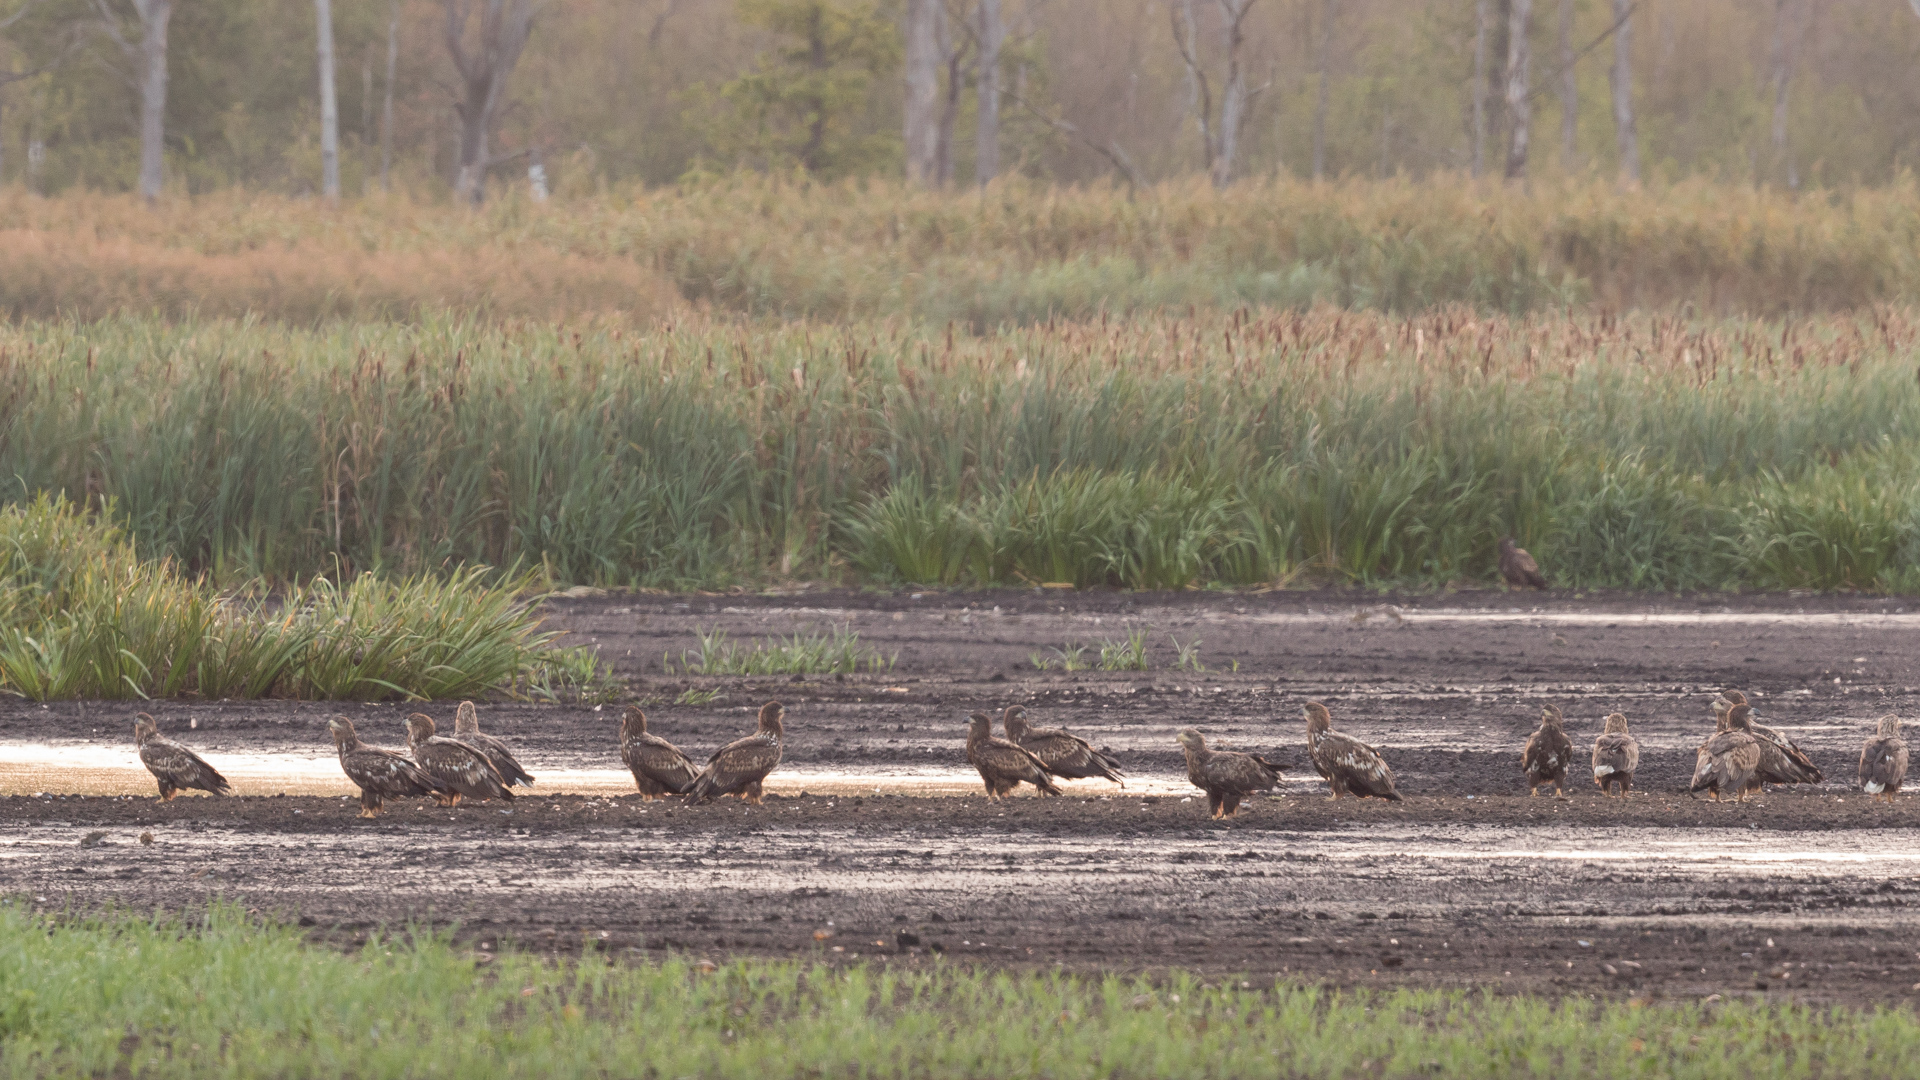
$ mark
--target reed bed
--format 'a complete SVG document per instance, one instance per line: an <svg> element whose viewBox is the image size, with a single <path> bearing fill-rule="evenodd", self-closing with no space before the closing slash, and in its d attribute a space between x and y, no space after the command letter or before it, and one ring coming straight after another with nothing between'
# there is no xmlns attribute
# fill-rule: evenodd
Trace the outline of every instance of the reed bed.
<svg viewBox="0 0 1920 1080"><path fill-rule="evenodd" d="M686 588L801 580L1170 588L1324 581L1432 585L1488 579L1498 537L1516 535L1562 587L1920 589L1920 384L1911 358L1920 320L1901 308L1781 322L1571 314L1492 318L1459 308L1410 318L1319 309L1057 321L978 336L901 321L767 326L701 316L661 325L337 324L310 330L232 322L33 324L0 330L0 471L16 501L53 491L92 506L104 498L141 553L222 582L437 573L459 566L528 566L559 583Z"/></svg>
<svg viewBox="0 0 1920 1080"><path fill-rule="evenodd" d="M1909 179L1884 187L1797 193L1696 180L1627 191L1596 180L1538 180L1527 190L1457 178L1340 182L1246 180L1221 193L1203 182L1170 183L1137 191L1002 183L977 192L929 192L869 179L821 186L746 175L677 190L622 189L539 205L508 195L480 212L398 196L365 199L343 208L240 191L148 207L134 198L77 193L48 199L0 189L0 310L16 317L189 311L305 322L330 314L367 318L446 307L504 317L623 312L643 318L676 303L762 316L836 321L900 315L973 327L1198 307L1303 308L1319 304L1407 313L1455 304L1512 314L1577 306L1725 314L1812 313L1920 300L1920 185Z"/></svg>
<svg viewBox="0 0 1920 1080"><path fill-rule="evenodd" d="M219 906L191 921L124 915L55 919L0 900L0 1076L134 1075L141 1076L426 1077L513 1074L561 1078L615 1076L961 1078L990 1077L1522 1077L1618 1074L1690 1078L1877 1077L1899 1072L1920 1048L1920 1029L1911 1010L1820 1009L1796 1004L1590 1002L1416 990L1344 993L1295 984L1170 973L1160 980L996 971L942 963L926 969L739 960L718 966L685 960L624 962L589 953L579 960L550 960L506 949L481 957L429 932L386 936L345 954L303 944L299 934Z"/></svg>

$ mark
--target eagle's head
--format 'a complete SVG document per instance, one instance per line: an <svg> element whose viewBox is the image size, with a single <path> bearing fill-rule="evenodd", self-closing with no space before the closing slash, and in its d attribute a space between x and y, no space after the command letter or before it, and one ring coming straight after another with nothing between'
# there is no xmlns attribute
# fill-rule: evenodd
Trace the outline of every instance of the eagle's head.
<svg viewBox="0 0 1920 1080"><path fill-rule="evenodd" d="M644 712L636 705L629 704L625 707L621 722L621 734L631 737L635 737L646 734L647 729L647 718Z"/></svg>
<svg viewBox="0 0 1920 1080"><path fill-rule="evenodd" d="M1003 712L1002 722L1009 739L1018 742L1028 727L1024 719L1024 707L1016 704L1008 706Z"/></svg>
<svg viewBox="0 0 1920 1080"><path fill-rule="evenodd" d="M157 723L152 716L143 712L137 715L134 724L134 736L136 745L143 745L150 739L158 735Z"/></svg>
<svg viewBox="0 0 1920 1080"><path fill-rule="evenodd" d="M1876 735L1882 737L1894 737L1900 734L1902 722L1896 715L1890 713L1880 718L1877 722Z"/></svg>
<svg viewBox="0 0 1920 1080"><path fill-rule="evenodd" d="M1315 734L1327 732L1331 727L1331 718L1329 710L1322 703L1315 701L1308 701L1304 707L1304 712L1308 731Z"/></svg>
<svg viewBox="0 0 1920 1080"><path fill-rule="evenodd" d="M970 716L969 742L991 738L991 718L985 713L975 711Z"/></svg>
<svg viewBox="0 0 1920 1080"><path fill-rule="evenodd" d="M1205 749L1205 739L1197 729L1189 727L1182 729L1176 733L1176 740L1184 750L1197 752Z"/></svg>
<svg viewBox="0 0 1920 1080"><path fill-rule="evenodd" d="M784 706L776 700L765 703L759 711L758 730L759 734L770 734L778 739L784 736L783 718Z"/></svg>
<svg viewBox="0 0 1920 1080"><path fill-rule="evenodd" d="M1716 732L1726 731L1728 727L1728 714L1733 706L1732 702L1723 697L1716 697L1712 705Z"/></svg>
<svg viewBox="0 0 1920 1080"><path fill-rule="evenodd" d="M1606 716L1604 732L1608 734L1626 734L1628 730L1627 718L1621 713L1615 712Z"/></svg>
<svg viewBox="0 0 1920 1080"><path fill-rule="evenodd" d="M1564 720L1563 714L1558 706L1550 703L1543 707L1541 721L1543 726L1561 726Z"/></svg>
<svg viewBox="0 0 1920 1080"><path fill-rule="evenodd" d="M431 738L435 735L436 727L434 721L424 714L414 713L407 718L406 725L410 744L422 743Z"/></svg>
<svg viewBox="0 0 1920 1080"><path fill-rule="evenodd" d="M478 734L479 730L475 705L470 701L463 701L457 708L454 728L456 735L463 734Z"/></svg>
<svg viewBox="0 0 1920 1080"><path fill-rule="evenodd" d="M1737 705L1750 704L1743 692L1731 689L1720 691L1720 696L1732 704Z"/></svg>
<svg viewBox="0 0 1920 1080"><path fill-rule="evenodd" d="M329 730L336 747L346 747L357 741L357 734L351 720L342 715L329 721Z"/></svg>
<svg viewBox="0 0 1920 1080"><path fill-rule="evenodd" d="M1517 549L1517 544L1514 538L1508 536L1499 540L1498 545L1499 552L1503 555L1511 554Z"/></svg>
<svg viewBox="0 0 1920 1080"><path fill-rule="evenodd" d="M1745 704L1735 704L1728 712L1727 721L1730 729L1746 731L1751 731L1751 707Z"/></svg>

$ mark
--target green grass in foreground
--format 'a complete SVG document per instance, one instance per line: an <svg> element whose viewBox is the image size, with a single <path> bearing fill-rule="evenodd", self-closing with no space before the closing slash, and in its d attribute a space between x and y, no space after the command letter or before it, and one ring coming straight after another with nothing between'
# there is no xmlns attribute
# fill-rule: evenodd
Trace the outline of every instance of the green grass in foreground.
<svg viewBox="0 0 1920 1080"><path fill-rule="evenodd" d="M55 921L0 903L0 1075L468 1077L480 1075L722 1077L1521 1077L1609 1075L1680 1077L1866 1077L1898 1074L1920 1049L1920 1025L1910 1011L1817 1010L1794 1006L1624 1005L1430 992L1346 993L1174 975L1161 982L940 968L910 973L787 962L736 962L706 973L685 962L555 961L503 952L489 965L435 936L378 941L350 955L307 946L296 932L219 909L192 925L130 917Z"/></svg>

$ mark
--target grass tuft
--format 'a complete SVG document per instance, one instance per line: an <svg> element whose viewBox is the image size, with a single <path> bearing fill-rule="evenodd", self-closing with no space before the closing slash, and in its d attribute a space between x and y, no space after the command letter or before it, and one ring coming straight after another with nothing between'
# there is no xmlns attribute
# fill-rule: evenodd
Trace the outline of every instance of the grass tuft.
<svg viewBox="0 0 1920 1080"><path fill-rule="evenodd" d="M701 644L695 652L683 651L679 664L683 672L697 675L850 674L865 671L878 673L891 670L898 655L887 656L871 648L861 648L858 633L844 626L825 632L797 632L790 636L736 644L723 630L696 632Z"/></svg>

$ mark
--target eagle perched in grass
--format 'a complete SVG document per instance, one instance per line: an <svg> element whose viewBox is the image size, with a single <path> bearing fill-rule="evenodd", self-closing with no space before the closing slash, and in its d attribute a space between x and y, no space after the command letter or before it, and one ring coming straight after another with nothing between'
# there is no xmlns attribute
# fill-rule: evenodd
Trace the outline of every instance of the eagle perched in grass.
<svg viewBox="0 0 1920 1080"><path fill-rule="evenodd" d="M439 795L442 789L436 780L407 757L396 751L366 745L361 742L351 721L346 716L338 716L328 724L343 771L361 790L362 818L372 818L378 816L386 799Z"/></svg>
<svg viewBox="0 0 1920 1080"><path fill-rule="evenodd" d="M1361 798L1372 797L1401 802L1389 766L1375 749L1352 737L1332 730L1330 712L1321 702L1308 702L1305 707L1310 757L1317 771L1329 784L1332 799L1337 799L1343 792Z"/></svg>
<svg viewBox="0 0 1920 1080"><path fill-rule="evenodd" d="M195 789L223 796L231 794L229 782L192 750L159 734L157 724L152 716L143 712L137 715L134 725L134 737L141 761L158 782L161 802L169 801L182 790Z"/></svg>
<svg viewBox="0 0 1920 1080"><path fill-rule="evenodd" d="M1876 734L1865 741L1858 769L1858 777L1862 791L1877 800L1893 801L1903 785L1908 762L1908 748L1900 734L1901 722L1895 714L1888 714L1878 719Z"/></svg>
<svg viewBox="0 0 1920 1080"><path fill-rule="evenodd" d="M1611 795L1613 787L1616 783L1623 798L1630 790L1633 776L1639 763L1639 749L1637 741L1628 731L1628 722L1623 714L1616 712L1607 716L1603 733L1596 738L1592 754L1592 765L1595 781L1605 794Z"/></svg>
<svg viewBox="0 0 1920 1080"><path fill-rule="evenodd" d="M511 800L514 796L482 750L453 739L436 735L434 721L424 714L414 713L407 718L410 751L415 761L436 783L441 790L435 797L441 806L457 806L462 798Z"/></svg>
<svg viewBox="0 0 1920 1080"><path fill-rule="evenodd" d="M1086 741L1059 728L1031 728L1025 723L1023 706L1011 705L1004 710L1002 718L1007 740L1031 753L1050 775L1063 779L1098 777L1113 781L1124 787L1123 774L1115 762L1091 747Z"/></svg>
<svg viewBox="0 0 1920 1080"><path fill-rule="evenodd" d="M783 704L771 700L760 708L757 728L754 734L735 741L715 752L687 792L687 802L697 804L719 796L734 795L759 806L762 800L764 779L780 762L783 752Z"/></svg>
<svg viewBox="0 0 1920 1080"><path fill-rule="evenodd" d="M1003 797L1014 791L1022 782L1034 785L1038 795L1057 796L1061 794L1048 775L1043 762L1031 752L1007 740L995 737L991 733L991 719L986 713L976 712L971 714L966 748L967 760L979 771L990 800Z"/></svg>
<svg viewBox="0 0 1920 1080"><path fill-rule="evenodd" d="M1530 788L1530 796L1537 796L1539 788L1548 784L1555 785L1556 795L1564 795L1565 776L1572 759L1572 743L1562 727L1563 717L1557 705L1547 704L1543 709L1539 728L1529 737L1523 749L1522 766Z"/></svg>
<svg viewBox="0 0 1920 1080"><path fill-rule="evenodd" d="M1707 790L1716 802L1731 794L1742 802L1751 788L1750 782L1761 759L1761 744L1750 731L1750 706L1738 703L1727 712L1726 730L1717 732L1697 752L1696 770L1690 788L1692 792Z"/></svg>
<svg viewBox="0 0 1920 1080"><path fill-rule="evenodd" d="M1205 739L1196 728L1184 728L1175 736L1185 755L1190 782L1207 793L1212 818L1235 816L1243 799L1254 792L1270 790L1279 785L1282 769L1261 757L1250 753L1212 750L1206 746Z"/></svg>
<svg viewBox="0 0 1920 1080"><path fill-rule="evenodd" d="M700 772L683 752L663 738L648 732L646 714L636 705L627 705L622 718L620 733L621 758L632 774L642 798L648 801L670 794L685 794L697 780Z"/></svg>
<svg viewBox="0 0 1920 1080"><path fill-rule="evenodd" d="M534 784L534 778L526 772L506 745L500 739L480 732L475 705L470 701L463 701L457 708L453 738L482 752L508 786Z"/></svg>
<svg viewBox="0 0 1920 1080"><path fill-rule="evenodd" d="M1519 548L1512 536L1499 540L1499 569L1510 587L1521 588L1546 589L1548 584L1534 559L1525 549Z"/></svg>

